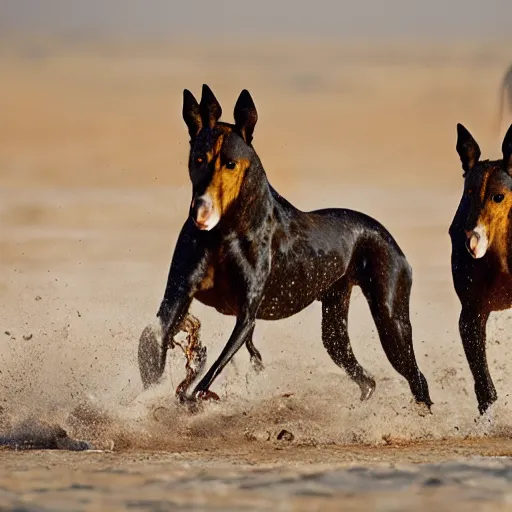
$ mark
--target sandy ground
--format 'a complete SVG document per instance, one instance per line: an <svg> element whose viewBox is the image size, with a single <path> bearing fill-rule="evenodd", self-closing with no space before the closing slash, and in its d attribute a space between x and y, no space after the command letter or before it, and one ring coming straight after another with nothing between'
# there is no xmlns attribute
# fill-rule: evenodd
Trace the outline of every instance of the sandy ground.
<svg viewBox="0 0 512 512"><path fill-rule="evenodd" d="M475 511L510 507L512 467L508 459L490 459L511 454L509 312L490 318L488 359L500 399L487 416L478 419L470 375L457 331L458 303L451 283L448 230L462 190L461 168L455 150L455 125L460 120L474 133L486 157L499 157L498 84L511 57L502 46L389 47L274 45L263 47L104 46L75 48L43 44L5 43L0 52L0 399L4 427L30 416L61 423L72 435L92 440L101 448L115 447L113 453L0 452L0 507L73 510L114 509L168 510L173 507L291 510L337 507L341 498L347 508L388 510L466 507ZM356 356L377 379L377 391L369 402L359 403L357 386L331 362L321 344L319 304L286 321L259 323L254 337L267 368L261 375L253 374L244 348L213 386L223 399L192 415L175 404L171 393L183 374L183 358L174 353L164 383L143 393L136 362L138 336L158 309L176 236L187 211L190 194L186 167L188 138L181 116L181 94L184 86L199 94L203 81L213 87L228 120L240 89L249 87L260 113L254 142L273 185L302 210L339 205L359 209L379 219L395 236L413 267L415 274L411 310L417 359L430 384L434 413L424 417L412 402L408 387L386 360L360 291L354 292L349 326ZM203 321L203 336L211 362L223 347L234 321L194 303L193 310ZM282 428L293 433L294 441L276 441Z"/></svg>

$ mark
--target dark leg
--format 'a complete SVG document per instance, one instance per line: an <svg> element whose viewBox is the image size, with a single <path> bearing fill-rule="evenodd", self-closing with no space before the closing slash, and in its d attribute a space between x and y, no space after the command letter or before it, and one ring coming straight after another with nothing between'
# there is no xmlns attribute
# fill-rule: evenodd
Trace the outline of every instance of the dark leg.
<svg viewBox="0 0 512 512"><path fill-rule="evenodd" d="M193 392L194 397L201 398L219 398L215 394L209 391L209 388L215 379L226 365L246 341L248 336L253 332L255 320L247 318L238 318L234 329L225 347L219 357L198 384Z"/></svg>
<svg viewBox="0 0 512 512"><path fill-rule="evenodd" d="M248 351L255 350L252 339L258 309L262 300L263 288L270 269L270 258L263 256L255 262L249 263L240 257L239 263L241 266L240 271L244 275L245 287L243 291L243 304L241 304L234 329L219 357L194 389L193 394L194 398L218 398L215 394L209 391L210 386L223 369L231 360L244 343L248 342ZM266 247L264 243L258 242L258 254L265 255L269 254L270 246Z"/></svg>
<svg viewBox="0 0 512 512"><path fill-rule="evenodd" d="M246 344L247 349L250 355L250 359L254 369L256 372L260 372L264 370L264 366L263 364L261 355L258 349L254 345L252 338L254 331L254 327L247 337Z"/></svg>
<svg viewBox="0 0 512 512"><path fill-rule="evenodd" d="M174 346L173 338L178 332L187 315L193 298L203 279L207 265L207 254L196 239L197 231L193 224L193 221L189 218L185 223L178 238L170 267L163 299L157 314L161 323L163 348L162 352L163 364L165 364L166 350Z"/></svg>
<svg viewBox="0 0 512 512"><path fill-rule="evenodd" d="M191 349L184 352L187 358L187 379L189 379L191 374L192 368L198 368L196 375L200 370L200 366L206 361L206 349L200 345L199 334L200 323L196 318L189 314L187 314L182 322L168 331L168 334L161 336L160 331L150 324L143 331L139 340L138 353L138 357L139 369L142 382L145 389L159 383L165 369L167 352L170 348L174 348L176 343L173 338L179 331L183 331L187 332L187 343ZM162 324L162 331L165 329Z"/></svg>
<svg viewBox="0 0 512 512"><path fill-rule="evenodd" d="M476 395L480 414L484 414L488 407L497 400L497 394L489 372L486 354L486 324L490 313L479 308L466 306L462 308L461 314L459 320L459 329L463 345L470 369L474 378Z"/></svg>
<svg viewBox="0 0 512 512"><path fill-rule="evenodd" d="M166 348L173 348L174 344L173 339L176 334L180 331L180 328L186 317L192 301L190 297L183 295L175 298L173 302L169 303L164 299L157 314L160 319L162 330L162 337L164 345Z"/></svg>
<svg viewBox="0 0 512 512"><path fill-rule="evenodd" d="M361 392L361 400L366 400L373 394L376 385L372 376L367 372L363 368L356 359L351 347L348 331L348 314L351 291L352 286L345 280L337 283L322 299L322 338L324 346L335 364L345 369L349 376L359 385Z"/></svg>
<svg viewBox="0 0 512 512"><path fill-rule="evenodd" d="M168 345L161 342L159 332L152 325L148 325L143 331L139 339L138 354L138 363L141 380L145 389L158 383L163 374L165 367Z"/></svg>
<svg viewBox="0 0 512 512"><path fill-rule="evenodd" d="M151 325L147 327L142 334L139 343L139 367L144 387L148 387L156 383L161 377L165 368L167 353L170 348L174 348L174 337L181 329L181 327L185 321L192 300L187 297L180 297L171 306L164 300L161 305L157 315L160 319L162 333L161 346Z"/></svg>
<svg viewBox="0 0 512 512"><path fill-rule="evenodd" d="M429 409L432 404L429 394L428 385L424 376L418 368L414 352L412 337L412 329L409 316L409 305L412 276L409 267L399 261L400 255L395 255L394 261L386 258L380 258L375 268L369 269L365 276L361 279L361 287L370 307L371 313L375 322L384 351L393 368L407 380L415 400L426 405Z"/></svg>

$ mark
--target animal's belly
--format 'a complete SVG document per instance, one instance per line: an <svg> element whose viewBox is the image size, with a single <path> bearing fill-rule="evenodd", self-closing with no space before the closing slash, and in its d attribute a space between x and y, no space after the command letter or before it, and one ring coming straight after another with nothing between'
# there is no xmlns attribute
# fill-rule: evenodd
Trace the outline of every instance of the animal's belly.
<svg viewBox="0 0 512 512"><path fill-rule="evenodd" d="M299 312L316 300L316 297L306 297L302 296L300 299L292 297L285 297L277 295L266 295L263 299L257 314L257 319L268 320L277 320L289 317ZM207 306L215 308L219 313L230 316L238 316L240 309L240 302L233 296L229 294L221 294L213 288L212 289L201 291L196 294L195 299Z"/></svg>
<svg viewBox="0 0 512 512"><path fill-rule="evenodd" d="M334 260L327 258L315 260L311 258L294 266L276 265L268 279L265 288L263 301L259 311L259 317L268 320L285 318L293 315L304 309L316 300L321 300L328 289L345 274L346 266L340 259Z"/></svg>
<svg viewBox="0 0 512 512"><path fill-rule="evenodd" d="M258 310L257 318L265 320L277 320L289 317L299 312L317 300L321 299L324 294L344 273L342 268L330 267L301 271L296 268L291 271L272 272L265 284L262 302ZM195 297L200 302L207 306L215 308L219 312L225 315L237 316L244 298L233 283L224 278L215 280L212 287L198 292Z"/></svg>
<svg viewBox="0 0 512 512"><path fill-rule="evenodd" d="M266 320L277 320L289 317L303 310L318 298L315 296L311 296L296 298L274 296L264 297L256 318Z"/></svg>
<svg viewBox="0 0 512 512"><path fill-rule="evenodd" d="M222 314L232 316L237 316L239 312L239 302L229 291L216 289L215 287L210 289L198 291L194 298L206 306L212 307Z"/></svg>

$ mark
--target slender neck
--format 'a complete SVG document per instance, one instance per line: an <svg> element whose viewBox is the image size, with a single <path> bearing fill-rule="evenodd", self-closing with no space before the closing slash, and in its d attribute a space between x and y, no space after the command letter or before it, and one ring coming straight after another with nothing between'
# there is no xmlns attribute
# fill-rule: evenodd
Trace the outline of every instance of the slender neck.
<svg viewBox="0 0 512 512"><path fill-rule="evenodd" d="M271 216L274 206L274 199L271 187L259 159L255 158L247 172L238 197L223 220L224 229L230 230L234 230L238 233L249 231L253 232L263 225L267 219Z"/></svg>

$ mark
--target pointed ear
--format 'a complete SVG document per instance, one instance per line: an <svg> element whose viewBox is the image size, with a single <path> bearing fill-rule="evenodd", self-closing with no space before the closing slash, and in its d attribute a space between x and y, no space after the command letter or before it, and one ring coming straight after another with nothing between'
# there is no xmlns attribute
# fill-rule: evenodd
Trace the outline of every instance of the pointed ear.
<svg viewBox="0 0 512 512"><path fill-rule="evenodd" d="M502 146L503 159L504 165L506 172L512 176L512 124L508 130L504 138Z"/></svg>
<svg viewBox="0 0 512 512"><path fill-rule="evenodd" d="M244 89L240 94L235 106L234 111L235 126L236 127L247 144L251 144L253 137L254 129L258 119L258 116L255 105L249 92Z"/></svg>
<svg viewBox="0 0 512 512"><path fill-rule="evenodd" d="M463 170L467 173L474 167L479 160L481 153L479 146L467 129L461 124L457 124L457 132L458 136L456 148L461 160Z"/></svg>
<svg viewBox="0 0 512 512"><path fill-rule="evenodd" d="M200 109L201 115L204 125L210 127L208 128L213 128L222 114L222 109L218 101L209 87L205 84L203 84L201 101L200 104Z"/></svg>
<svg viewBox="0 0 512 512"><path fill-rule="evenodd" d="M183 118L188 128L189 133L192 139L198 134L202 127L202 122L199 105L197 101L191 92L187 88L183 92Z"/></svg>

